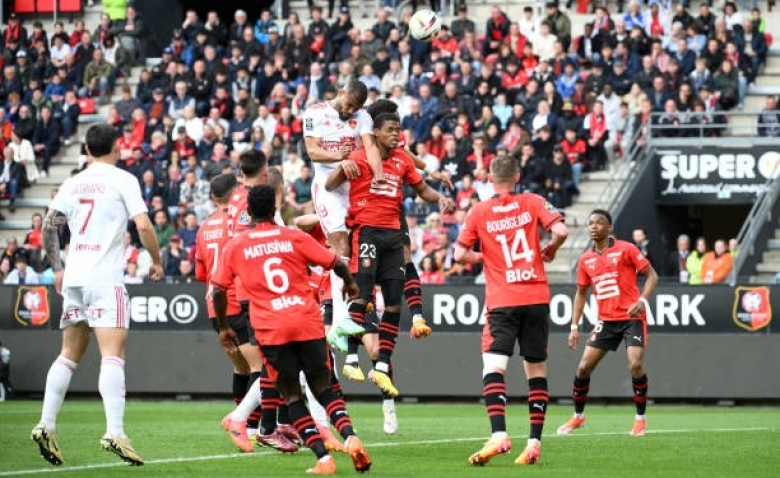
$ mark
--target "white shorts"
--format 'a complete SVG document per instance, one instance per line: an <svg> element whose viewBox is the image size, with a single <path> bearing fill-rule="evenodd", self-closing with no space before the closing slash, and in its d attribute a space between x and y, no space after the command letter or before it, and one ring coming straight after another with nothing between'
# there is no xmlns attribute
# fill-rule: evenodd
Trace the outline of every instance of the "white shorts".
<svg viewBox="0 0 780 478"><path fill-rule="evenodd" d="M327 235L337 232L348 232L345 222L349 207L349 182L345 183L335 190L330 192L325 189L325 181L318 182L315 178L312 187L312 194L315 210L320 220L320 224Z"/></svg>
<svg viewBox="0 0 780 478"><path fill-rule="evenodd" d="M71 287L63 289L63 315L60 322L60 330L80 322L87 322L90 328L129 328L130 315L129 310L129 297L125 287L123 285L110 287Z"/></svg>

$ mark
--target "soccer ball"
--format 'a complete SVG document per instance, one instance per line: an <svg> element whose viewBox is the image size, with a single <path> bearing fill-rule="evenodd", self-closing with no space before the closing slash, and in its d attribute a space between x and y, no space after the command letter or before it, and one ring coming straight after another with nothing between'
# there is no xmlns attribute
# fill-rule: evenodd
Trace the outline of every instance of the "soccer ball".
<svg viewBox="0 0 780 478"><path fill-rule="evenodd" d="M423 42L430 42L436 37L441 29L441 20L437 13L430 10L418 10L412 17L409 24L409 31L412 37Z"/></svg>

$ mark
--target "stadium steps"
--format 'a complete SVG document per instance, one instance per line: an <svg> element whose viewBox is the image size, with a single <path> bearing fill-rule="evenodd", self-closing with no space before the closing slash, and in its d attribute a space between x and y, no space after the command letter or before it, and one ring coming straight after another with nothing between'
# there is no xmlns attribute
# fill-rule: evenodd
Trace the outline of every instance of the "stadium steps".
<svg viewBox="0 0 780 478"><path fill-rule="evenodd" d="M763 284L775 282L775 274L780 272L780 229L776 229L774 237L767 241L766 248L762 255L762 261L756 267L758 274L751 277L751 283L758 283Z"/></svg>

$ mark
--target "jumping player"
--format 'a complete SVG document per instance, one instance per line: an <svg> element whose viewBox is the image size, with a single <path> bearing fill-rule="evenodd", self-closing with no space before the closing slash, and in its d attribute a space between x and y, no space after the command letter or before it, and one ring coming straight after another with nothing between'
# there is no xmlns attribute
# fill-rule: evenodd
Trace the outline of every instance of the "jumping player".
<svg viewBox="0 0 780 478"><path fill-rule="evenodd" d="M327 250L303 232L274 224L275 206L275 190L266 185L253 188L248 195L249 213L256 223L252 228L237 235L226 245L222 261L212 282L214 287L214 301L223 347L229 351L235 350L237 342L235 333L227 325L227 292L238 277L242 280L251 302L250 317L269 375L286 400L293 425L318 459L316 466L306 472L317 474L332 474L336 472L335 461L328 453L303 399L298 374L304 372L315 396L328 410L331 421L345 439L345 445L357 471L368 471L371 461L361 442L355 435L345 403L331 388L324 329L320 313L307 281L297 279L307 276L309 263L333 270L344 281L345 291L351 297L357 295L357 287L348 269L336 253Z"/></svg>
<svg viewBox="0 0 780 478"><path fill-rule="evenodd" d="M539 459L541 452L540 443L548 401L548 393L546 361L547 355L550 291L543 263L552 261L568 234L563 218L556 208L539 195L527 193L519 194L512 193L520 177L518 162L513 157L505 155L495 158L490 165L491 176L497 195L491 199L477 204L469 211L453 254L457 261L469 263L484 263L486 282L486 305L488 313L482 336L483 378L484 396L492 431L491 437L481 449L468 458L471 465L484 465L497 454L510 452L511 442L506 430L505 415L507 395L505 376L508 360L518 342L530 391L528 401L530 420L530 433L527 445L515 462L519 465L532 465ZM539 228L552 232L551 242L545 248L540 247ZM482 252L471 251L478 240Z"/></svg>
<svg viewBox="0 0 780 478"><path fill-rule="evenodd" d="M32 429L31 438L36 443L43 458L53 465L61 465L64 461L56 439L56 420L74 372L87 349L92 331L97 340L102 358L99 379L99 389L105 408L107 430L100 442L103 449L113 453L132 465L143 465L143 460L133 448L124 430L125 392L125 346L129 324L129 299L124 284L124 239L129 219L135 223L142 243L154 261L148 276L153 280L160 280L163 276L159 245L136 177L115 167L119 156L118 136L113 126L99 122L88 129L86 135L86 150L91 164L87 169L64 182L51 204L43 225L43 243L54 272L56 291L63 295L63 313L60 324L63 334L61 353L53 363L48 373L40 423ZM72 232L67 267L60 260L59 228L67 224Z"/></svg>
<svg viewBox="0 0 780 478"><path fill-rule="evenodd" d="M351 229L351 267L360 288L360 296L351 303L349 308L351 319L366 329L363 342L375 364L368 377L382 390L385 404L393 403L392 398L399 394L392 380L391 358L395 346L400 318L400 302L405 273L403 265L403 234L400 221L399 209L403 199L403 183L409 184L421 198L430 203L438 203L443 210L452 210L452 202L435 191L424 182L410 157L404 152L397 149L400 124L398 115L383 113L375 119L373 132L380 151L385 181L378 183L372 180L365 149L356 151L331 174L326 184L326 189L334 190L351 180L348 224ZM375 285L381 286L385 307L381 324L367 323L365 319L367 306L372 299ZM353 176L350 172L356 168L360 173Z"/></svg>
<svg viewBox="0 0 780 478"><path fill-rule="evenodd" d="M647 341L646 313L648 302L658 284L658 275L644 254L635 245L612 237L612 217L607 211L596 208L589 217L588 228L590 236L594 243L592 248L584 253L579 259L577 273L577 290L574 301L572 321L568 344L572 350L576 350L579 343L579 326L586 301L588 288L592 285L598 306L598 321L589 337L582 357L575 374L573 386L574 416L556 430L558 434L566 435L585 424L584 412L591 376L601 359L611 350L616 350L622 341L626 344L627 359L633 387L636 415L631 435L638 436L645 435L648 380L643 365L643 357ZM644 275L646 279L641 295L637 284L638 274Z"/></svg>

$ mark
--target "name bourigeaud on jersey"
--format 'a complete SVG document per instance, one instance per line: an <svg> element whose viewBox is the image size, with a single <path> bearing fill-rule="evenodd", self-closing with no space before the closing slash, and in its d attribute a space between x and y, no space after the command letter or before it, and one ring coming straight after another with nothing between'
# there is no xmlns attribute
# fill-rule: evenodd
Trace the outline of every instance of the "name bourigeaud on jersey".
<svg viewBox="0 0 780 478"><path fill-rule="evenodd" d="M514 216L505 217L497 220L487 221L486 228L489 233L505 231L506 230L512 230L523 227L533 221L529 212L523 212L522 214ZM495 213L495 209L504 209L509 208L508 211L520 207L515 203L505 206L497 206L493 208Z"/></svg>
<svg viewBox="0 0 780 478"><path fill-rule="evenodd" d="M706 294L657 294L650 300L651 306L647 311L647 322L649 326L705 326L706 322L699 308ZM434 293L432 302L433 310L432 320L435 325L484 325L486 318L486 309L484 305L484 296L468 293L456 295L447 293ZM553 324L563 326L570 324L572 318L574 289L571 294L553 293L550 304L550 318ZM591 295L585 306L583 318L592 325L598 323L596 296Z"/></svg>

